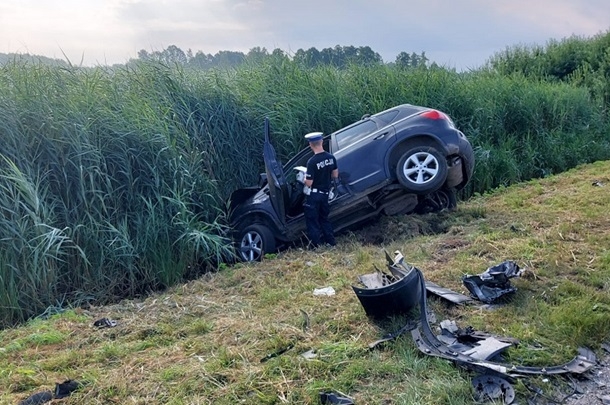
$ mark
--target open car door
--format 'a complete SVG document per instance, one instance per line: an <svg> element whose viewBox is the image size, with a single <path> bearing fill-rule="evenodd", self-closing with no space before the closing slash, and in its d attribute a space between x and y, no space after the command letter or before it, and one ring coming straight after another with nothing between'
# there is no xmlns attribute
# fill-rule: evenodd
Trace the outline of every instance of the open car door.
<svg viewBox="0 0 610 405"><path fill-rule="evenodd" d="M269 190L269 196L273 207L279 219L282 226L286 226L285 205L285 201L284 197L287 190L286 180L281 163L278 161L275 150L270 141L270 136L269 119L265 117L265 126L264 130L265 134L265 139L263 147L263 154Z"/></svg>

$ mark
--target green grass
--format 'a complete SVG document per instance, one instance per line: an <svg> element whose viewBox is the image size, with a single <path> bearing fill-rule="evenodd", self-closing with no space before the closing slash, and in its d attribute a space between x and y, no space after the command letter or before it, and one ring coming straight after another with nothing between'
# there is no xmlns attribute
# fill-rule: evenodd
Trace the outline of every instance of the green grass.
<svg viewBox="0 0 610 405"><path fill-rule="evenodd" d="M610 272L607 249L610 233L607 212L610 196L605 188L593 186L594 180L610 185L610 162L605 161L579 167L563 174L498 189L459 204L457 211L447 214L385 218L377 224L339 237L337 250L314 252L291 249L257 263L224 265L222 270L141 299L125 300L113 305L72 310L0 331L0 384L7 389L0 396L0 403L12 403L69 378L87 382L84 388L70 397L70 404L122 403L155 404L308 404L317 403L320 390L340 391L360 403L430 404L464 405L473 403L470 381L476 375L457 367L453 363L421 354L408 334L371 351L367 344L402 326L400 317L383 324L370 322L351 288L359 275L385 265L383 250L402 250L408 262L420 268L426 278L442 286L465 293L461 278L464 274L477 274L504 260L515 260L526 272L512 282L519 290L509 302L494 311L448 305L428 299L438 320L454 319L459 325L519 339L522 344L507 351L507 361L523 365L544 366L560 364L571 359L579 346L589 346L601 354L600 345L610 339L610 299L607 294ZM522 383L529 382L548 390L566 380L549 376L549 384L530 376L515 384L520 403L532 395ZM403 228L420 231L395 235L389 243L360 243L383 230ZM91 324L103 316L117 321L116 328L96 329ZM336 296L313 296L313 288L333 286ZM308 360L300 354L314 349L317 357ZM427 229L446 229L440 233L430 233Z"/></svg>

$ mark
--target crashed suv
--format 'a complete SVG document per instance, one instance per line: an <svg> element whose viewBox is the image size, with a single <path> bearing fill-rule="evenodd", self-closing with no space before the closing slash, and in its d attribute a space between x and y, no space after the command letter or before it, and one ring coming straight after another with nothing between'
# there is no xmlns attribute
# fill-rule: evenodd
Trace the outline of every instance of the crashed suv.
<svg viewBox="0 0 610 405"><path fill-rule="evenodd" d="M362 223L381 214L389 215L406 214L418 211L432 212L456 206L455 192L465 186L472 176L474 165L474 154L470 143L447 114L431 108L403 104L372 115L366 115L359 121L324 137L324 149L334 154L339 170L340 185L329 193L330 207L330 219L336 232ZM314 153L308 148L303 149L284 165L278 160L270 138L269 121L265 120L265 138L263 149L265 168L258 186L233 191L229 202L230 212L229 216L240 260L257 261L266 253L275 251L277 247L299 240L305 235L306 228L303 210L303 174L308 160Z"/></svg>

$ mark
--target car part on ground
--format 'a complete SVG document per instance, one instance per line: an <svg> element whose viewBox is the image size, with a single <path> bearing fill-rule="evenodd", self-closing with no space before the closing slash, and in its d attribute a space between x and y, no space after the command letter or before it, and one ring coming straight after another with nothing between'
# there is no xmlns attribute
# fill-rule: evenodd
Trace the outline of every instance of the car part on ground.
<svg viewBox="0 0 610 405"><path fill-rule="evenodd" d="M503 378L490 375L482 375L472 379L472 384L475 393L474 397L477 402L483 402L500 400L503 403L507 405L512 404L515 398L515 392L511 384Z"/></svg>
<svg viewBox="0 0 610 405"><path fill-rule="evenodd" d="M409 283L401 288L392 290L394 294L401 293L406 296L401 300L410 300L414 296L419 296L419 321L415 325L412 319L408 319L408 323L400 330L403 332L409 329L416 345L421 352L427 355L443 358L452 361L465 368L479 373L495 375L509 380L526 375L548 375L572 373L581 374L592 368L596 365L596 356L591 350L584 348L578 348L578 355L570 361L564 364L546 367L523 366L477 358L469 354L467 348L462 352L455 347L450 347L441 341L432 330L428 321L427 294L424 276L419 269L404 262L404 256L396 250L394 260L385 252L389 268L393 274L410 274ZM400 302L401 298L386 294L369 294L365 309L368 315L367 307L374 308L376 316L395 312L383 308L389 307L387 299L391 298L393 302ZM489 269L489 274L509 277L520 273L517 266L512 262L506 262ZM403 314L408 318L416 305L406 307ZM491 352L487 355L478 357L494 356ZM419 283L419 287L415 286L414 279ZM373 347L378 343L387 339L383 339L375 343Z"/></svg>
<svg viewBox="0 0 610 405"><path fill-rule="evenodd" d="M366 274L358 277L359 281L364 287L356 286L352 286L354 292L355 292L367 315L375 319L381 319L392 315L409 313L412 309L416 307L421 294L419 280L416 274L413 270L405 269L403 270L396 267L389 267L390 273L388 273L378 270L374 273Z"/></svg>
<svg viewBox="0 0 610 405"><path fill-rule="evenodd" d="M418 327L411 330L412 337L420 351L425 354L450 360L468 369L481 373L487 373L509 379L520 377L524 375L549 375L571 373L582 374L596 365L596 356L591 350L584 348L578 348L578 355L569 362L561 365L545 367L522 366L484 360L480 360L453 350L439 340L431 329L426 316L427 309L424 277L419 269L415 269L423 289L423 293L420 299L420 321Z"/></svg>
<svg viewBox="0 0 610 405"><path fill-rule="evenodd" d="M334 404L343 405L355 405L352 399L342 395L332 392L319 392L320 404L325 405L336 405Z"/></svg>
<svg viewBox="0 0 610 405"><path fill-rule="evenodd" d="M279 356L283 354L294 347L294 343L291 343L283 347L281 347L275 351L268 354L262 358L260 360L261 364L271 359Z"/></svg>
<svg viewBox="0 0 610 405"><path fill-rule="evenodd" d="M509 340L494 336L490 334L477 334L479 335L461 333L454 321L445 320L440 323L441 333L437 335L437 339L447 345L451 350L456 351L480 360L490 360L494 358L509 347L518 345L518 341L514 340Z"/></svg>
<svg viewBox="0 0 610 405"><path fill-rule="evenodd" d="M36 393L19 402L18 405L40 405L53 400L54 399L60 399L68 397L74 392L82 388L84 384L75 380L66 380L61 383L56 383L55 386L54 393L49 390Z"/></svg>
<svg viewBox="0 0 610 405"><path fill-rule="evenodd" d="M425 283L426 290L430 293L434 295L458 305L469 304L475 302L472 298L462 294L458 293L446 288L439 286L439 285L428 280L426 280Z"/></svg>
<svg viewBox="0 0 610 405"><path fill-rule="evenodd" d="M515 262L511 261L506 261L489 268L484 272L478 275L472 276L466 276L462 278L464 286L472 293L473 297L487 304L491 304L497 301L501 298L516 291L516 288L510 284L510 278L519 277L523 272Z"/></svg>

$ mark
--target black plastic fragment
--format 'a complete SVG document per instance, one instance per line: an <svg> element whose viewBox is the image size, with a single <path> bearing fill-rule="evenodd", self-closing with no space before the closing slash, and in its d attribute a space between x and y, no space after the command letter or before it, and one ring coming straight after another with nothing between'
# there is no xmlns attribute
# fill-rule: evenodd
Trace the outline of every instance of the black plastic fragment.
<svg viewBox="0 0 610 405"><path fill-rule="evenodd" d="M64 398L69 396L75 391L83 387L80 382L73 380L66 380L62 383L56 383L54 398L57 399Z"/></svg>
<svg viewBox="0 0 610 405"><path fill-rule="evenodd" d="M515 398L515 392L511 384L503 378L490 375L482 375L473 379L472 383L474 390L474 396L476 401L500 400L507 405L512 403Z"/></svg>
<svg viewBox="0 0 610 405"><path fill-rule="evenodd" d="M19 402L18 405L40 405L50 401L53 399L53 395L51 391L45 391L37 393L36 393L25 399Z"/></svg>
<svg viewBox="0 0 610 405"><path fill-rule="evenodd" d="M286 346L281 348L274 352L268 354L260 360L261 363L265 362L280 355L281 355L294 347L294 344L290 344Z"/></svg>
<svg viewBox="0 0 610 405"><path fill-rule="evenodd" d="M462 279L463 283L473 296L484 303L489 304L496 302L501 297L515 292L516 288L511 285L509 279L520 276L522 272L517 264L512 261L505 261L505 262L489 268L484 272L478 275L470 276L464 276Z"/></svg>
<svg viewBox="0 0 610 405"><path fill-rule="evenodd" d="M338 395L332 392L319 392L320 403L323 405L331 404L350 405L354 405L353 400L347 397Z"/></svg>
<svg viewBox="0 0 610 405"><path fill-rule="evenodd" d="M103 328L111 327L115 327L117 325L117 321L111 320L107 318L103 318L96 320L93 324L94 327Z"/></svg>

